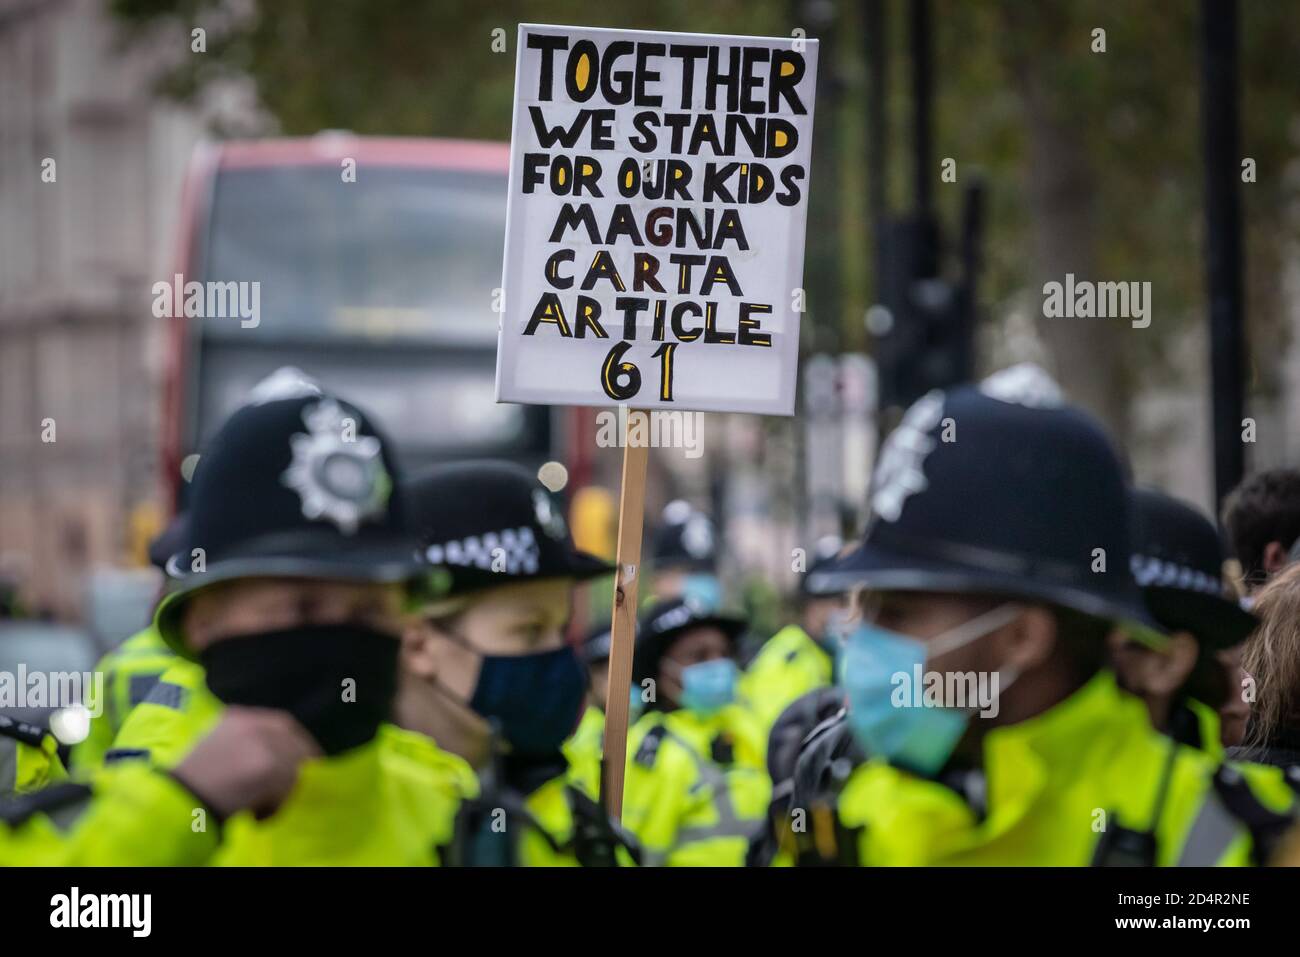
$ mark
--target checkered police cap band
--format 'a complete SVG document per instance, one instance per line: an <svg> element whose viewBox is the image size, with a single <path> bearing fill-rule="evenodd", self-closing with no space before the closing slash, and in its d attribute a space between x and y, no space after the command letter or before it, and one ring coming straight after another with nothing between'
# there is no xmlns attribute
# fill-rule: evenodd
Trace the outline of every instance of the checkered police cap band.
<svg viewBox="0 0 1300 957"><path fill-rule="evenodd" d="M688 604L682 604L663 613L652 620L649 627L652 632L659 633L668 632L680 627L690 621L698 612Z"/></svg>
<svg viewBox="0 0 1300 957"><path fill-rule="evenodd" d="M1221 581L1199 570L1150 556L1133 555L1131 559L1131 568L1134 577L1140 587L1164 587L1196 592L1221 597L1223 590Z"/></svg>
<svg viewBox="0 0 1300 957"><path fill-rule="evenodd" d="M474 567L489 571L499 571L507 575L535 575L539 570L540 550L532 528L527 526L490 532L426 547L425 556L431 565L451 565L463 567ZM498 562L503 558L504 566Z"/></svg>

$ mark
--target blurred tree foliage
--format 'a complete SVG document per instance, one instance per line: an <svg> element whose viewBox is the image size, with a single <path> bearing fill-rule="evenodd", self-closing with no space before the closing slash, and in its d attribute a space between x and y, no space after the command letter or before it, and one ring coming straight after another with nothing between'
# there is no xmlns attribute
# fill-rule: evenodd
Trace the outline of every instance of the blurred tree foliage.
<svg viewBox="0 0 1300 957"><path fill-rule="evenodd" d="M1041 317L1042 283L1071 271L1082 279L1151 281L1154 302L1151 328L1137 332L1121 321L1032 321L1068 390L1128 437L1130 400L1140 387L1167 379L1182 336L1205 317L1198 12L1196 0L1117 4L1110 0L934 0L936 97L934 174L938 199L953 240L961 186L979 169L989 185L987 265L981 297L995 329L1016 308ZM863 347L862 314L872 296L865 196L865 136L866 87L861 4L850 0L682 0L525 3L369 0L109 0L116 15L150 44L170 35L187 46L193 25L207 28L207 54L181 57L164 84L174 95L189 97L221 75L251 76L261 102L286 135L339 127L361 133L508 138L516 27L519 21L788 36L797 27L825 40L819 97L813 195L823 194L810 222L810 298L813 312L827 302L838 321L817 322L817 348ZM1242 154L1257 161L1258 182L1242 186L1254 390L1272 391L1285 334L1282 269L1294 236L1294 180L1285 175L1294 152L1300 74L1293 68L1300 39L1300 4L1242 2ZM909 196L905 13L901 0L889 0L893 164L888 190L897 209ZM939 163L947 156L957 160L958 184L940 182ZM493 30L504 30L507 53L493 52ZM1096 29L1105 30L1105 52L1093 52Z"/></svg>
<svg viewBox="0 0 1300 957"><path fill-rule="evenodd" d="M252 75L262 102L288 135L309 134L323 128L347 129L362 134L459 136L503 140L510 136L517 24L531 22L708 32L787 33L788 5L750 0L657 0L652 4L613 0L603 2L418 0L268 0L235 3L229 0L110 0L115 15L138 26L171 22L189 28L206 27L208 54L188 57L166 79L168 90L186 97L219 75L234 73ZM493 30L504 30L505 52L493 52ZM231 12L249 6L248 16Z"/></svg>
<svg viewBox="0 0 1300 957"><path fill-rule="evenodd" d="M1026 3L1007 0L973 3L939 0L936 11L940 97L936 122L937 153L983 167L991 184L989 270L983 298L995 315L1007 313L1019 297L1036 314L1041 304L1041 283L1070 271L1103 279L1152 281L1154 308L1151 328L1137 332L1123 322L1037 322L1069 391L1103 414L1122 435L1128 434L1130 399L1140 387L1168 378L1171 358L1192 326L1205 324L1204 222L1198 2L1117 4L1096 0ZM1300 76L1288 67L1300 49L1300 5L1241 3L1240 152L1257 163L1257 182L1242 185L1252 390L1273 392L1286 331L1282 281L1284 259L1294 253L1295 139ZM1096 29L1105 30L1105 52L1093 52ZM1208 384L1208 365L1201 364L1196 382Z"/></svg>

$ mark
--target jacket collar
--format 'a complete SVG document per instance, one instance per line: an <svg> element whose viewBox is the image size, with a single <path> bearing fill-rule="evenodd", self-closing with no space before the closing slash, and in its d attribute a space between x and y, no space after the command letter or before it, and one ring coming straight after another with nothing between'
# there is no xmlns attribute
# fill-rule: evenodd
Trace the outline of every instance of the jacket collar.
<svg viewBox="0 0 1300 957"><path fill-rule="evenodd" d="M991 730L983 741L984 766L989 813L987 825L992 834L1010 828L1050 784L1086 772L1092 762L1083 759L1087 753L1099 749L1116 749L1135 732L1145 733L1151 730L1144 702L1120 689L1112 672L1103 669L1064 701L1029 720Z"/></svg>

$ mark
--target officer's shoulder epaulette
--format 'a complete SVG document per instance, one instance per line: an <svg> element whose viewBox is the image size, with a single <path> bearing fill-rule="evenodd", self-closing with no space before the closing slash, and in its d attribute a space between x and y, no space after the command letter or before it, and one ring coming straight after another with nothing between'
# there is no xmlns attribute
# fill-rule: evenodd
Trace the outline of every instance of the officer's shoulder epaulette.
<svg viewBox="0 0 1300 957"><path fill-rule="evenodd" d="M39 748L49 732L46 728L28 721L21 720L4 714L0 714L0 735L2 735Z"/></svg>
<svg viewBox="0 0 1300 957"><path fill-rule="evenodd" d="M11 827L17 827L35 814L52 812L89 798L92 794L91 788L84 784L72 782L62 782L30 793L0 797L0 821Z"/></svg>
<svg viewBox="0 0 1300 957"><path fill-rule="evenodd" d="M634 758L635 763L648 768L653 767L660 747L668 732L667 726L659 723L647 731L640 744Z"/></svg>
<svg viewBox="0 0 1300 957"><path fill-rule="evenodd" d="M191 691L183 685L160 679L154 683L141 703L161 706L173 710L183 710Z"/></svg>
<svg viewBox="0 0 1300 957"><path fill-rule="evenodd" d="M162 671L150 671L145 673L134 674L128 675L128 703L130 707L134 707L148 699L160 680Z"/></svg>

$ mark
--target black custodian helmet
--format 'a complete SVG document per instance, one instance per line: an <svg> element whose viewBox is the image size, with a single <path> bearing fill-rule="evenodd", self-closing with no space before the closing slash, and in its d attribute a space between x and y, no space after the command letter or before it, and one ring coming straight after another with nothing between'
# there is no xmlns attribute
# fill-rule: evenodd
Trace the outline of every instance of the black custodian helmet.
<svg viewBox="0 0 1300 957"><path fill-rule="evenodd" d="M560 508L534 474L522 466L506 461L482 460L440 466L406 484L405 495L423 555L432 571L450 575L450 585L432 590L455 595L510 583L557 578L584 580L612 573L614 566L575 547Z"/></svg>
<svg viewBox="0 0 1300 957"><path fill-rule="evenodd" d="M809 589L820 594L860 587L878 590L980 593L1036 599L1127 626L1134 637L1159 647L1165 640L1147 609L1131 571L1129 502L1123 468L1106 434L1088 414L1062 401L1053 381L1033 366L1019 366L1000 373L979 384L930 393L915 402L881 448L871 490L871 517L861 543L829 568L809 575Z"/></svg>
<svg viewBox="0 0 1300 957"><path fill-rule="evenodd" d="M165 641L180 654L188 654L179 626L184 606L194 594L220 582L249 577L290 577L365 582L406 582L416 579L423 569L413 537L409 533L395 484L399 476L385 439L360 409L332 396L318 394L276 399L244 406L226 421L201 457L193 477L185 544L167 562L166 570L174 585L156 611L156 622Z"/></svg>
<svg viewBox="0 0 1300 957"><path fill-rule="evenodd" d="M677 598L656 602L644 611L638 622L633 661L633 682L637 684L656 675L661 660L675 639L684 632L697 627L717 627L728 639L734 648L747 623L739 616L705 609L690 599Z"/></svg>

